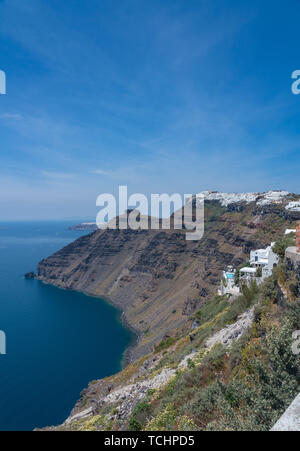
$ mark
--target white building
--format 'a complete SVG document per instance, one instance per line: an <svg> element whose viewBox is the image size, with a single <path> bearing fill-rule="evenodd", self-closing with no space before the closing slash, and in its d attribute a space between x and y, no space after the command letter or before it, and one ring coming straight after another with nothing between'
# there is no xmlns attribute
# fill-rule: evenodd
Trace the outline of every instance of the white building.
<svg viewBox="0 0 300 451"><path fill-rule="evenodd" d="M222 277L220 289L218 291L219 295L223 295L227 294L234 295L239 294L239 287L235 284L235 280L236 270L232 266L228 266L226 271L223 271L223 277Z"/></svg>
<svg viewBox="0 0 300 451"><path fill-rule="evenodd" d="M274 266L278 264L279 260L278 255L274 253L272 249L275 243L270 243L272 244L265 249L261 249L255 250L250 252L250 267L245 267L241 268L239 272L241 282L246 282L249 287L251 282L255 280L258 285L266 278L272 275L273 270ZM259 273L259 267L261 270L261 276Z"/></svg>
<svg viewBox="0 0 300 451"><path fill-rule="evenodd" d="M279 260L278 255L274 253L272 249L275 243L270 243L272 244L265 249L261 249L255 250L250 252L250 263L251 267L258 269L258 268L262 268L262 281L267 277L271 276L273 271L274 266L278 264Z"/></svg>
<svg viewBox="0 0 300 451"><path fill-rule="evenodd" d="M288 234L295 233L296 235L296 229L286 229L285 231L285 235L290 235Z"/></svg>
<svg viewBox="0 0 300 451"><path fill-rule="evenodd" d="M273 247L275 243L274 242L265 249L259 249L250 252L250 266L243 267L239 271L239 285L236 284L236 269L229 265L223 274L220 287L217 293L222 296L226 294L237 295L240 293L240 286L245 283L250 286L252 281L256 281L258 285L266 278L272 275L274 266L278 264L279 260L278 255L273 252ZM258 271L260 267L262 271Z"/></svg>
<svg viewBox="0 0 300 451"><path fill-rule="evenodd" d="M257 268L249 267L244 267L240 269L240 277L255 277L257 272Z"/></svg>
<svg viewBox="0 0 300 451"><path fill-rule="evenodd" d="M240 277L239 278L241 283L247 283L248 286L250 286L251 282L255 280L257 283L258 285L261 281L261 279L257 277L257 269L259 268L253 267L244 267L240 269L239 274Z"/></svg>

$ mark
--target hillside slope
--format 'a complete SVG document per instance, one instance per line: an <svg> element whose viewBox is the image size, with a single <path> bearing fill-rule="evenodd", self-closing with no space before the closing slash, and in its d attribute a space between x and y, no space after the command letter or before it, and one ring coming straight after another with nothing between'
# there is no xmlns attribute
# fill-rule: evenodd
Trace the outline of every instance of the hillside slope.
<svg viewBox="0 0 300 451"><path fill-rule="evenodd" d="M202 430L270 430L300 390L300 354L293 352L293 332L300 329L300 294L299 290L300 266L296 268L289 262L281 261L271 277L258 287L254 284L250 288L244 289L243 294L231 302L225 297L213 297L193 315L197 324L193 331L172 340L164 340L155 351L129 365L121 372L108 378L91 383L64 424L47 430L73 430L77 431L94 430L133 430L160 431L179 430L189 431Z"/></svg>
<svg viewBox="0 0 300 451"><path fill-rule="evenodd" d="M286 195L280 200L271 198L266 203L261 195L257 194L253 202L253 196L228 200L213 199L206 202L205 211L205 235L201 241L186 241L184 231L176 230L166 231L100 230L83 237L41 262L38 267L38 279L62 288L78 290L89 294L106 298L124 312L124 318L127 323L139 336L139 340L131 351L130 360L134 360L146 354L166 336L178 336L184 331L189 330L192 324L192 315L217 290L221 272L227 264L238 266L247 259L250 249L267 245L272 241L281 236L286 227L294 227L296 219L300 217L300 212L285 209L289 202L297 200L300 196Z"/></svg>

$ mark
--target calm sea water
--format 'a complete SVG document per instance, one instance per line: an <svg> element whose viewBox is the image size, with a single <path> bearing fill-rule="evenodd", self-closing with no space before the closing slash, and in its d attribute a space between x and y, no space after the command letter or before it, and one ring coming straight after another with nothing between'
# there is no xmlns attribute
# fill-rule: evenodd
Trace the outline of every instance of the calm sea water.
<svg viewBox="0 0 300 451"><path fill-rule="evenodd" d="M38 262L78 237L83 233L66 230L73 223L61 222L52 222L30 223L0 223L0 329L6 333L7 341L7 355L0 355L0 430L30 430L34 428L61 423L69 414L81 391L92 380L104 377L120 370L122 355L132 339L132 335L120 324L118 312L104 301L75 292L61 290L34 280L26 280L22 277L27 271L35 270Z"/></svg>

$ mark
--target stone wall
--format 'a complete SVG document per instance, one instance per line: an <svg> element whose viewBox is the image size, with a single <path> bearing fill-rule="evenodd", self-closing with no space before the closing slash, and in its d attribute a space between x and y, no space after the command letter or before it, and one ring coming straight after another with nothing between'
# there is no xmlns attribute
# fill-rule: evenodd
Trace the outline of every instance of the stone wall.
<svg viewBox="0 0 300 451"><path fill-rule="evenodd" d="M295 271L297 275L298 285L298 296L300 299L300 253L296 252L296 247L289 247L286 251L286 255L285 253L286 259L287 269L291 271Z"/></svg>
<svg viewBox="0 0 300 451"><path fill-rule="evenodd" d="M299 394L290 406L277 422L271 430L272 431L300 431L300 394Z"/></svg>

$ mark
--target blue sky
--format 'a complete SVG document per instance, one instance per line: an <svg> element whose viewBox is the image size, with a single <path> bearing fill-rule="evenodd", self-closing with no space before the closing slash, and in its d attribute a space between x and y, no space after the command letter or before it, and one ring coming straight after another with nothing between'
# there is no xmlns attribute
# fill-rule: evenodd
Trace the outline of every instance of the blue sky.
<svg viewBox="0 0 300 451"><path fill-rule="evenodd" d="M0 0L0 68L7 74L7 96L0 96L0 219L37 219L79 217L95 217L97 210L95 203L97 195L106 192L116 193L119 185L128 185L129 192L156 193L168 192L193 193L208 189L223 191L262 191L270 189L285 189L299 193L300 133L300 97L291 94L291 73L300 68L299 32L300 6L299 1L169 0Z"/></svg>

